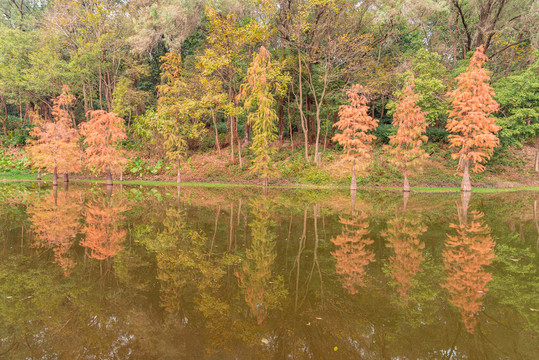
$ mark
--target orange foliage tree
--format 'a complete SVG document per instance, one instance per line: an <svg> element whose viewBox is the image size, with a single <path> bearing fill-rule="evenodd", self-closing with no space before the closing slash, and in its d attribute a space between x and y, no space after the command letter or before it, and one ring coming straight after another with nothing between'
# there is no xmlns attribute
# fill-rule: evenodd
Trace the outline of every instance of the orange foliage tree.
<svg viewBox="0 0 539 360"><path fill-rule="evenodd" d="M458 169L463 171L463 177L461 185L461 191L471 191L471 184L469 175L470 165L473 172L482 172L486 168L481 164L489 159L499 142L497 135L501 127L495 124L496 119L489 116L498 110L499 104L493 99L494 93L489 84L490 78L487 71L482 66L488 59L484 53L483 46L479 46L472 57L466 72L459 75L456 80L458 87L454 90L448 93L452 106L446 128L451 133L449 137L450 145L455 151L452 156L459 159Z"/></svg>
<svg viewBox="0 0 539 360"><path fill-rule="evenodd" d="M355 215L354 213L350 219L340 217L339 222L345 226L341 234L330 240L338 248L331 253L337 261L336 272L343 277L343 287L351 294L356 294L358 291L356 287L363 285L367 267L370 263L375 261L375 254L369 247L374 241L368 237L370 232L366 214L362 212Z"/></svg>
<svg viewBox="0 0 539 360"><path fill-rule="evenodd" d="M391 157L390 161L395 164L404 175L404 181L403 190L408 192L410 189L408 178L408 171L412 168L418 165L428 156L422 147L422 144L427 141L426 130L428 124L425 117L425 114L417 104L419 97L414 91L415 86L412 78L412 82L404 90L393 116L393 126L397 128L397 133L390 137L390 144L392 147L390 151Z"/></svg>
<svg viewBox="0 0 539 360"><path fill-rule="evenodd" d="M393 280L396 282L398 292L403 300L407 301L409 297L408 293L413 284L414 278L418 272L422 272L421 265L424 261L423 252L425 246L424 242L419 238L428 228L421 223L421 219L403 215L404 216L398 216L388 222L388 229L381 235L387 238L388 242L387 247L393 249L394 253L389 260L389 266Z"/></svg>
<svg viewBox="0 0 539 360"><path fill-rule="evenodd" d="M368 115L368 101L365 95L365 91L360 85L356 84L347 92L348 99L351 105L342 105L339 109L339 121L332 125L342 131L333 137L333 141L338 142L344 149L344 158L353 160L351 190L357 189L356 175L355 170L356 160L365 161L369 160L371 156L372 147L371 143L377 138L371 132L379 125L377 120Z"/></svg>
<svg viewBox="0 0 539 360"><path fill-rule="evenodd" d="M489 226L482 221L483 214L476 211L471 212L471 221L468 220L466 205L461 212L459 224L449 224L452 228L456 229L457 235L448 235L443 253L444 267L447 272L447 282L442 286L450 292L450 302L461 311L462 320L468 332L473 333L477 320L476 315L480 312L482 304L481 300L488 290L487 285L493 276L483 268L491 264L491 260L495 257L494 252L495 242L492 237Z"/></svg>
<svg viewBox="0 0 539 360"><path fill-rule="evenodd" d="M65 175L64 180L68 182L68 172L79 172L81 169L81 152L78 140L79 136L77 130L73 128L74 120L70 110L75 101L75 97L69 93L69 87L63 86L61 94L53 100L52 120L48 121L41 119L35 113L33 117L36 127L31 131L31 135L34 139L30 141L30 145L28 149L29 154L33 162L37 167L53 173L53 184L57 185L58 172L63 172Z"/></svg>
<svg viewBox="0 0 539 360"><path fill-rule="evenodd" d="M91 167L94 172L107 172L107 184L112 186L112 173L121 175L123 167L127 161L122 150L118 148L119 142L127 138L124 126L124 120L112 113L102 110L89 111L90 120L81 125L81 133L85 138L84 142L89 146L86 149L86 160L87 166Z"/></svg>
<svg viewBox="0 0 539 360"><path fill-rule="evenodd" d="M106 199L95 200L85 209L86 221L86 225L81 232L85 235L85 239L81 242L81 246L90 249L89 257L101 260L113 257L122 249L122 244L127 233L126 229L122 229L120 223L125 217L123 213L128 210L127 206L120 203L116 205L109 205Z"/></svg>
<svg viewBox="0 0 539 360"><path fill-rule="evenodd" d="M71 270L75 265L74 260L67 255L75 240L75 238L80 228L80 217L82 210L82 199L80 193L66 192L57 197L57 188L54 188L50 196L37 200L31 201L27 211L31 225L32 230L35 235L34 246L45 248L53 250L56 263L62 267L65 276L69 275Z"/></svg>

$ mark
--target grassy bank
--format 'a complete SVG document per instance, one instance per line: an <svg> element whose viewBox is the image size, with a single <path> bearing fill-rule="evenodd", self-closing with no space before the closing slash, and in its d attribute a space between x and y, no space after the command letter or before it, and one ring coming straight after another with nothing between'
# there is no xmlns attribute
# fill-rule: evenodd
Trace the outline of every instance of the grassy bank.
<svg viewBox="0 0 539 360"><path fill-rule="evenodd" d="M270 182L272 187L287 187L348 189L351 178L351 165L342 161L339 151L327 149L322 155L322 161L318 166L304 160L304 149L296 146L292 152L289 144L276 145L275 164L275 174ZM220 154L216 151L195 152L182 164L182 186L226 187L243 186L259 186L262 182L250 170L252 155L249 150L244 150L242 166L230 160L230 154L223 150ZM472 175L472 182L476 192L487 191L539 190L539 177L533 170L533 152L524 147L523 149L508 149L496 154L488 165L485 173ZM459 192L461 176L455 172L455 160L451 159L451 153L447 148L432 143L429 149L430 157L421 169L411 174L410 182L414 191L429 192ZM160 156L133 152L129 154L130 161L124 171L124 185L176 185L175 178L177 169ZM373 154L372 162L368 166L358 171L357 181L360 189L373 189L400 190L403 175L388 161L387 155L380 149ZM37 174L31 167L23 149L12 149L0 158L0 180L36 180ZM70 176L73 181L104 182L104 177L98 178L89 173ZM51 175L46 175L42 177L46 181L51 179Z"/></svg>
<svg viewBox="0 0 539 360"><path fill-rule="evenodd" d="M261 184L253 183L234 183L212 182L181 182L180 187L226 188L243 187L262 188ZM348 191L349 185L345 185L325 184L327 185L290 183L285 185L269 185L270 189L291 188L335 190L339 190ZM539 186L512 186L508 187L474 187L471 192L478 193L498 193L522 191L539 191ZM161 186L179 186L175 181L149 180L128 180L120 181L116 180L114 185ZM460 192L460 187L432 187L419 186L410 188L412 192L427 193L456 193ZM25 181L32 182L36 181L37 174L20 174L16 175L7 173L9 174L0 174L1 181L6 182L14 182ZM400 192L402 188L395 186L387 186L381 185L377 186L367 185L359 185L357 191L375 191L379 190L388 191ZM69 182L80 183L104 184L107 182L103 179L93 179L75 178L71 177ZM42 176L43 183L50 183L52 179L51 175ZM60 178L60 184L62 184L62 179Z"/></svg>

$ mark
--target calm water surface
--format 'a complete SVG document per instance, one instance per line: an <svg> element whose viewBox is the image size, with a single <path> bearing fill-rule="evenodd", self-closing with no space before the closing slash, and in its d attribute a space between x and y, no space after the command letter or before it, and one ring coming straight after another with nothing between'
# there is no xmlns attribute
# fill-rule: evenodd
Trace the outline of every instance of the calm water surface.
<svg viewBox="0 0 539 360"><path fill-rule="evenodd" d="M398 192L358 193L354 200L345 192L313 190L270 190L266 196L256 188L209 189L189 187L147 187L115 185L112 190L103 186L74 184L56 191L46 184L0 184L0 359L539 359L539 193L473 194L470 200L458 194L411 194L407 200Z"/></svg>

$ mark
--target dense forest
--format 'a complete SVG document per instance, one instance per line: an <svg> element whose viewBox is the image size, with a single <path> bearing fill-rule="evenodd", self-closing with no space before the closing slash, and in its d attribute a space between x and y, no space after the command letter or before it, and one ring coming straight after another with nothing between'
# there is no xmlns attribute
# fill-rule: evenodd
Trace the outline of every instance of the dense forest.
<svg viewBox="0 0 539 360"><path fill-rule="evenodd" d="M486 161L501 163L511 155L508 149L536 146L537 154L524 168L539 172L539 74L538 53L539 2L532 0L366 0L240 0L58 0L54 1L0 0L0 136L4 148L27 149L33 170L106 173L112 182L112 174L180 176L180 167L192 177L225 181L232 178L273 180L296 179L300 172L307 182L330 182L334 176L355 180L356 161L361 171L376 172L378 177L408 181L408 171L427 156L461 172L484 171Z"/></svg>

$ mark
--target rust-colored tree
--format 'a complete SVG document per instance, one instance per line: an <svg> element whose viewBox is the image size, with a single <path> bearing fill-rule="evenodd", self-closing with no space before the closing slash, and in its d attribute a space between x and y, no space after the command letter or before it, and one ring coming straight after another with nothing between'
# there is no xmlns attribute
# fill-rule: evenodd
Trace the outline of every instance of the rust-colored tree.
<svg viewBox="0 0 539 360"><path fill-rule="evenodd" d="M413 217L405 213L400 216L397 216L388 222L388 228L382 235L387 238L388 242L387 247L393 249L394 253L389 259L389 265L391 276L395 282L399 295L405 302L410 297L408 293L414 283L414 278L418 273L422 271L421 266L424 260L423 253L425 246L424 242L420 239L421 235L427 230L427 226L423 225L419 217Z"/></svg>
<svg viewBox="0 0 539 360"><path fill-rule="evenodd" d="M390 161L397 166L403 174L404 178L403 190L407 192L411 191L408 179L408 172L418 166L428 156L422 147L423 143L427 141L427 137L425 134L428 124L425 117L425 114L417 104L419 97L414 91L415 86L412 78L412 82L406 86L394 113L393 118L393 126L397 128L397 133L390 137L390 144L392 147L390 151L391 156Z"/></svg>
<svg viewBox="0 0 539 360"><path fill-rule="evenodd" d="M334 252L330 252L337 261L336 272L343 277L343 287L351 294L355 294L358 292L357 287L364 285L364 278L366 273L366 269L369 264L375 261L375 255L373 251L369 246L375 241L368 237L370 231L367 216L363 211L357 214L352 214L351 218L345 218L341 217L339 221L344 227L341 235L330 240L337 248Z"/></svg>
<svg viewBox="0 0 539 360"><path fill-rule="evenodd" d="M477 315L481 310L483 297L488 291L487 284L492 278L492 274L485 270L485 267L491 264L491 260L495 257L494 252L495 242L492 237L489 226L482 220L483 214L477 211L471 212L471 220L467 217L467 206L459 207L459 224L449 224L452 228L456 229L457 235L448 235L443 253L444 267L447 272L447 282L441 286L448 290L450 294L449 301L460 311L464 325L469 333L473 333L477 322Z"/></svg>
<svg viewBox="0 0 539 360"><path fill-rule="evenodd" d="M53 100L52 119L49 121L41 119L35 113L33 116L33 121L36 125L31 132L33 138L28 149L29 154L35 166L46 171L53 173L53 185L57 185L58 172L64 173L64 181L69 181L68 172L76 173L81 170L81 154L78 131L73 127L74 121L71 110L76 98L69 93L69 88L64 86L60 95Z"/></svg>
<svg viewBox="0 0 539 360"><path fill-rule="evenodd" d="M39 199L32 199L27 211L31 225L32 230L35 235L34 246L40 247L53 250L55 261L64 271L64 275L68 276L75 263L68 253L74 242L77 234L80 228L80 217L82 210L82 200L80 193L72 192L64 192L58 196L56 187L49 196Z"/></svg>
<svg viewBox="0 0 539 360"><path fill-rule="evenodd" d="M457 88L448 93L452 106L446 128L450 133L449 137L450 145L455 151L452 156L459 159L458 169L463 171L461 191L471 191L471 185L469 173L471 165L472 172L481 172L485 170L484 162L489 159L499 142L497 135L501 127L495 124L496 119L489 116L498 110L499 104L493 99L494 93L489 83L490 79L488 72L482 66L488 59L484 53L483 46L479 46L470 60L467 71L457 77Z"/></svg>
<svg viewBox="0 0 539 360"><path fill-rule="evenodd" d="M104 198L100 200L95 200L85 209L86 221L86 225L81 232L86 236L80 245L89 249L89 257L101 260L113 257L122 249L122 244L125 239L127 231L121 227L120 222L126 217L122 214L129 208L120 202L117 204L108 204L114 200L108 200Z"/></svg>
<svg viewBox="0 0 539 360"><path fill-rule="evenodd" d="M81 133L85 138L84 142L88 145L86 149L86 164L95 172L101 173L106 172L107 176L107 185L113 185L112 174L121 174L123 167L127 161L123 152L119 147L119 141L126 139L126 132L124 126L124 120L112 113L102 110L97 110L88 112L90 120L81 125Z"/></svg>
<svg viewBox="0 0 539 360"><path fill-rule="evenodd" d="M376 138L371 132L379 125L377 120L368 115L368 101L365 95L366 90L356 83L347 93L348 99L351 105L342 105L339 109L339 121L332 125L342 131L333 137L333 141L338 142L344 149L344 158L348 160L352 160L352 173L351 190L357 190L356 174L355 170L356 160L365 163L370 159L372 148L371 144Z"/></svg>

